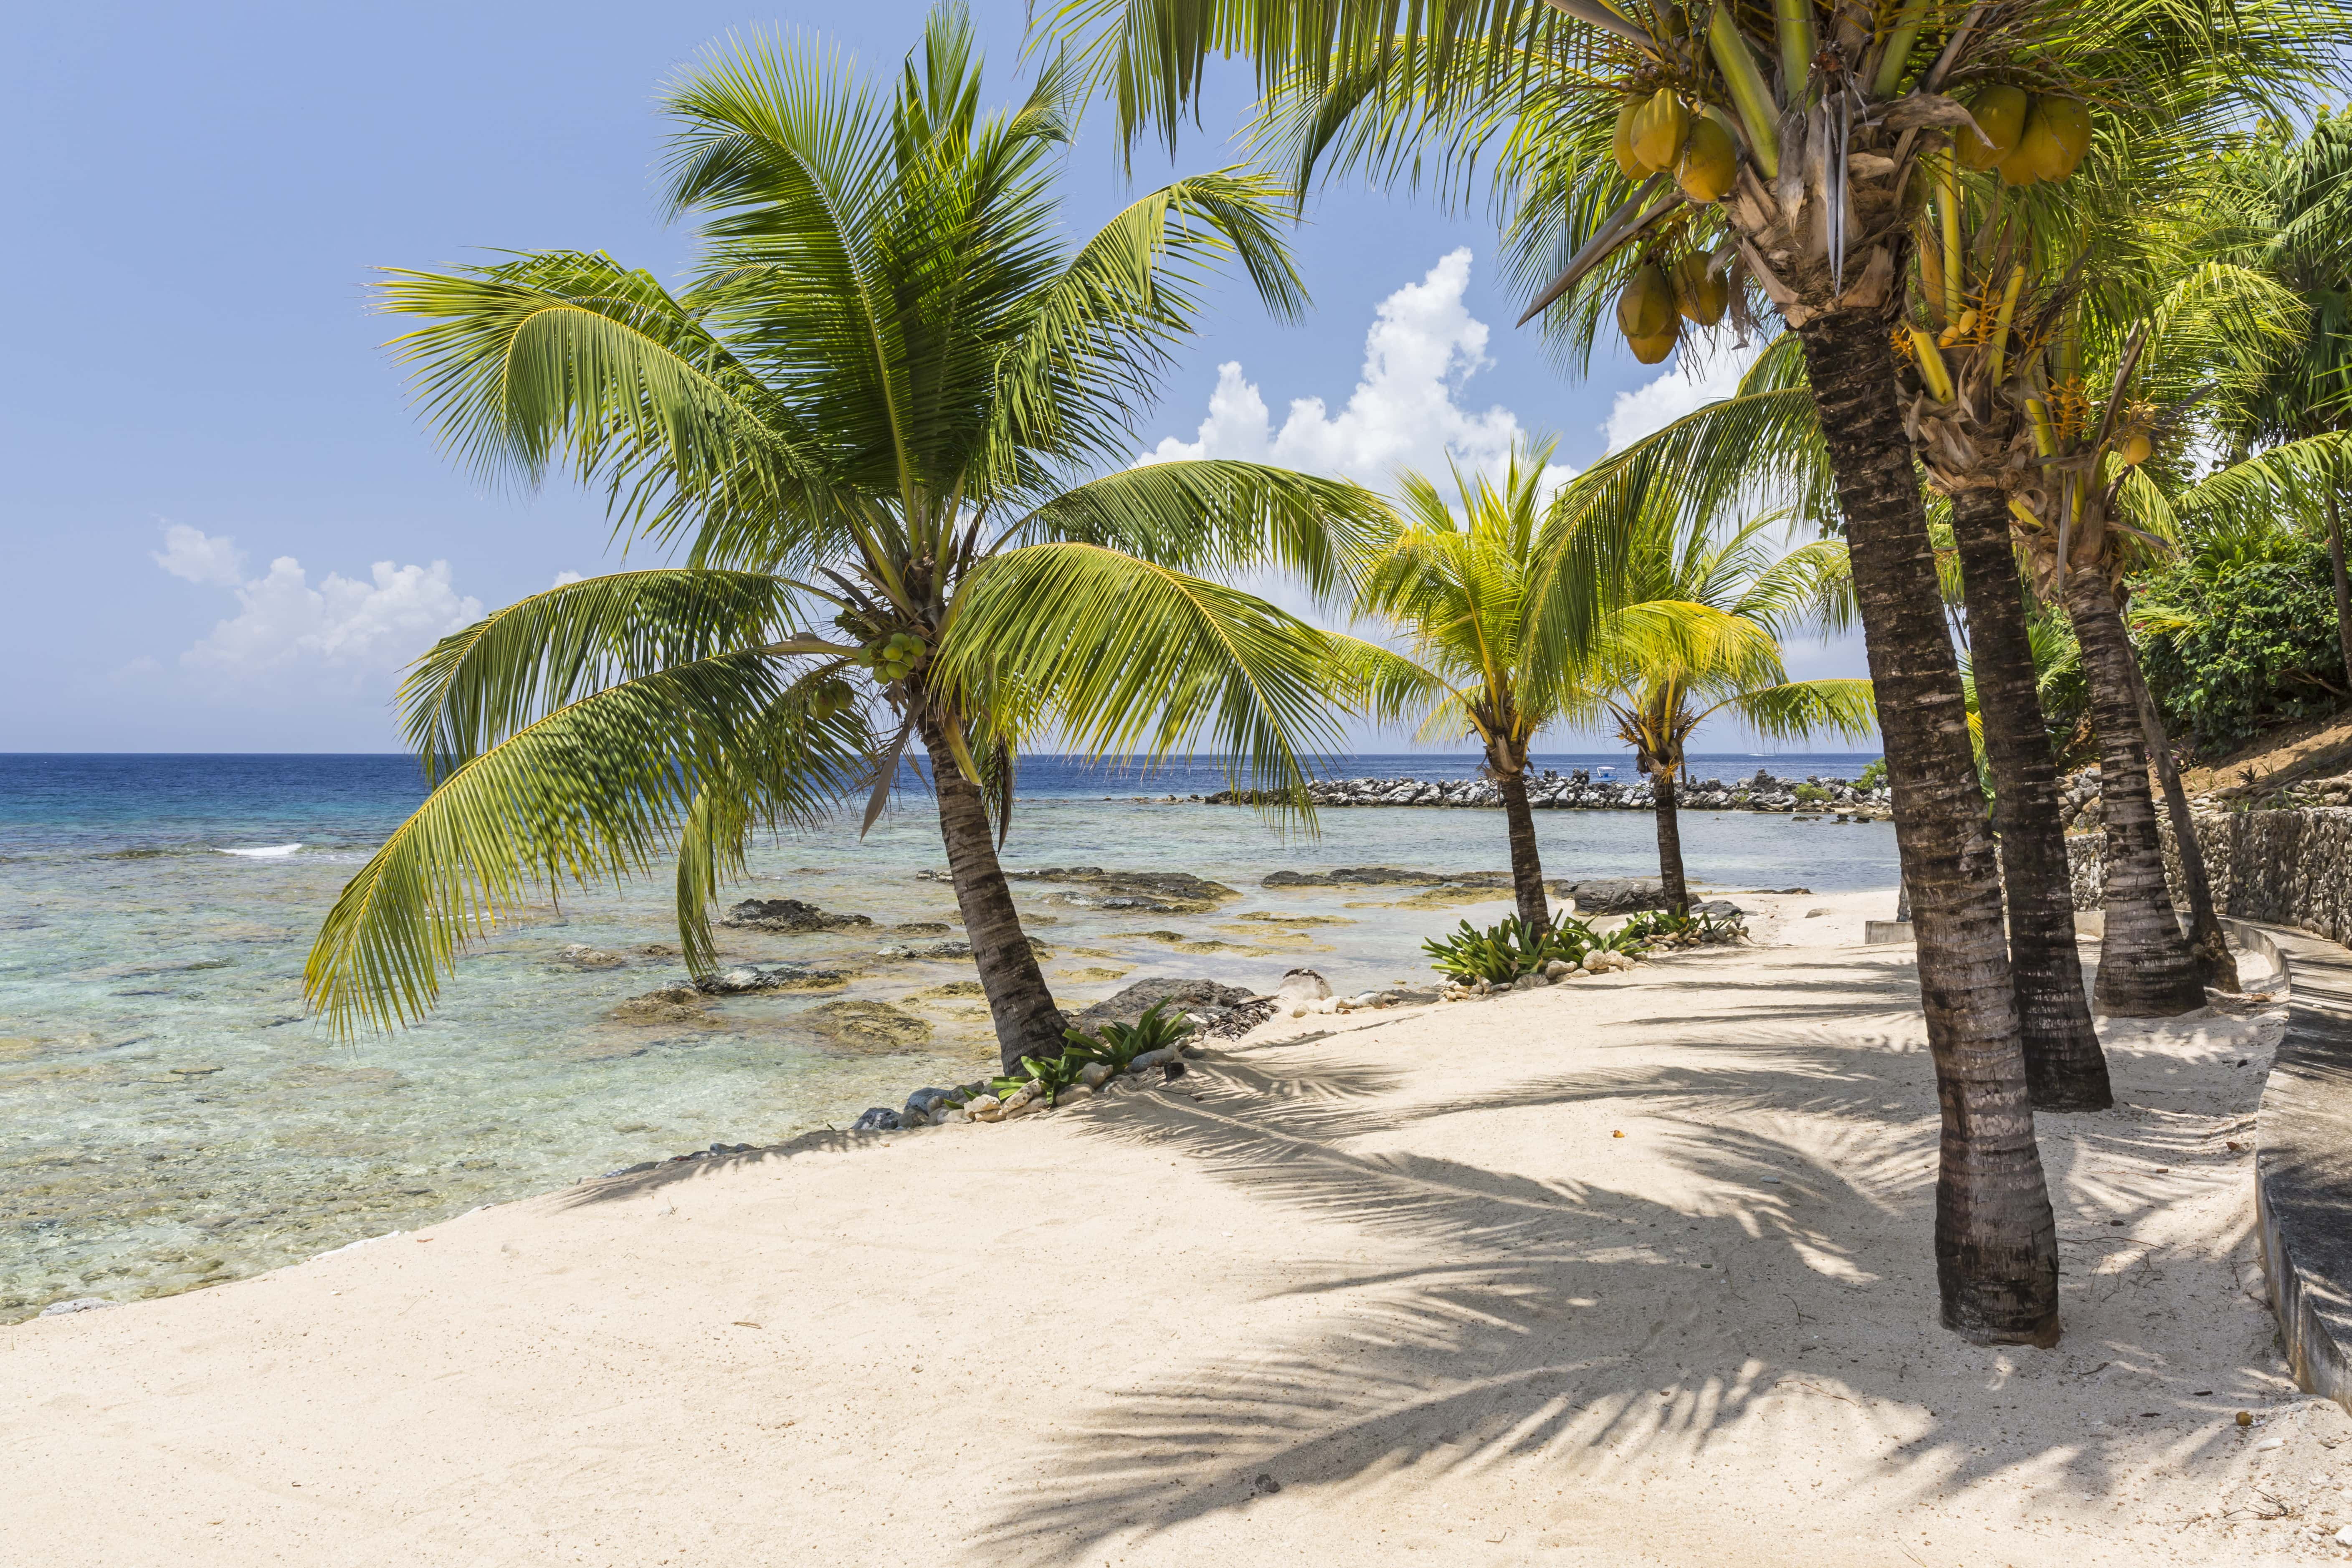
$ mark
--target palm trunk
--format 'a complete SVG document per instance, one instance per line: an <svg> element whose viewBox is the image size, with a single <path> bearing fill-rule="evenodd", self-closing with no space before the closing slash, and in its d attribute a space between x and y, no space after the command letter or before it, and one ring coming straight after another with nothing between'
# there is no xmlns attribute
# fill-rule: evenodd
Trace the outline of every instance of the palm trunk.
<svg viewBox="0 0 2352 1568"><path fill-rule="evenodd" d="M2071 880L2054 763L2042 708L2003 491L1981 487L1955 495L1950 515L1961 566L1984 747L1996 786L1993 816L2008 915L2009 952L2030 1093L2035 1109L2056 1111L2101 1110L2114 1104L2107 1066L2090 1016L2075 933Z"/></svg>
<svg viewBox="0 0 2352 1568"><path fill-rule="evenodd" d="M2126 662L2145 739L2171 819L2182 879L2190 906L2190 947L2202 984L2235 994L2240 988L2238 971L2212 900L2210 878L2167 730L2135 657Z"/></svg>
<svg viewBox="0 0 2352 1568"><path fill-rule="evenodd" d="M2327 542L2332 569L2335 601L2338 623L2339 644L2345 659L2347 677L2352 679L2352 577L2348 577L2338 496L2333 483L2331 479L2326 493Z"/></svg>
<svg viewBox="0 0 2352 1568"><path fill-rule="evenodd" d="M1654 773L1654 797L1663 894L1671 911L1678 918L1688 916L1689 900L1679 836L1676 791L1672 772L1658 771Z"/></svg>
<svg viewBox="0 0 2352 1568"><path fill-rule="evenodd" d="M1523 770L1493 769L1504 800L1517 912L1531 938L1539 937L1549 927L1549 910L1537 840Z"/></svg>
<svg viewBox="0 0 2352 1568"><path fill-rule="evenodd" d="M2119 1016L2171 1016L2204 1005L2204 989L2169 896L2148 783L2148 760L2140 715L2133 697L2131 652L2114 595L2103 573L2095 568L2074 572L2064 598L2079 640L2092 716L2099 737L2105 857L2104 885L2105 930L2093 1003L2098 1011Z"/></svg>
<svg viewBox="0 0 2352 1568"><path fill-rule="evenodd" d="M961 774L946 742L941 720L925 712L918 721L930 763L941 830L960 910L994 1024L1003 1071L1015 1072L1024 1056L1057 1056L1064 1047L1065 1018L1056 1006L1024 933L995 851L993 835L980 787Z"/></svg>
<svg viewBox="0 0 2352 1568"><path fill-rule="evenodd" d="M1957 661L1940 607L1934 558L1901 407L1886 320L1874 312L1836 310L1811 317L1798 330L1843 511L1890 775L1897 842L1912 908L1923 1006L1942 1117L1935 1245L1943 1322L1975 1342L2056 1343L2059 1332L2054 1222L2036 1145L1991 846L1969 737Z"/></svg>

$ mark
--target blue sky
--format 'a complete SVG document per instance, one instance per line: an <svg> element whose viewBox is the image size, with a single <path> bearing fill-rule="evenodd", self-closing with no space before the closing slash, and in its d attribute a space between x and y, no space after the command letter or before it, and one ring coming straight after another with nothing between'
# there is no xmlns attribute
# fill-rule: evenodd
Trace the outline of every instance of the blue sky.
<svg viewBox="0 0 2352 1568"><path fill-rule="evenodd" d="M366 297L373 268L462 262L499 248L595 247L670 276L684 265L688 236L658 222L655 170L665 127L652 107L657 86L708 43L750 26L814 31L874 71L896 68L926 9L910 0L763 11L709 5L109 5L102 0L20 15L0 96L13 238L0 260L17 313L1 352L0 652L16 676L0 693L0 750L342 751L396 748L387 701L397 666L485 608L617 562L596 497L560 484L534 496L488 492L441 457L415 420ZM1557 434L1561 462L1580 466L1621 436L1692 405L1704 390L1614 356L1571 382L1547 359L1496 279L1485 214L1449 215L1428 202L1346 188L1318 199L1296 244L1317 308L1304 326L1276 327L1234 287L1139 426L1139 452L1170 441L1381 479L1393 463L1490 453L1517 431ZM1171 165L1121 175L1106 121L1092 117L1067 161L1067 220L1088 227ZM1214 166L1247 95L1236 66L1173 167ZM977 8L997 100L1013 92L1024 8L1001 3ZM1792 649L1799 674L1861 674L1858 646Z"/></svg>

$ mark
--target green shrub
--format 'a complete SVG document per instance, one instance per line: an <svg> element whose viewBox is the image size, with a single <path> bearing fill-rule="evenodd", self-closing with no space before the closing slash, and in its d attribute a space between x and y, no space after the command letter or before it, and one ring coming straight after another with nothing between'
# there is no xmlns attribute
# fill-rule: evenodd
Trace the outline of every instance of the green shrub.
<svg viewBox="0 0 2352 1568"><path fill-rule="evenodd" d="M1580 965L1586 954L1597 949L1634 954L1643 948L1639 933L1629 936L1623 928L1604 937L1585 922L1570 915L1556 918L1540 941L1530 942L1524 923L1516 914L1483 933L1464 921L1456 935L1423 942L1434 969L1465 983L1479 980L1506 984L1557 961Z"/></svg>
<svg viewBox="0 0 2352 1568"><path fill-rule="evenodd" d="M1066 1054L1077 1053L1084 1061L1100 1061L1118 1072L1125 1072L1135 1058L1179 1041L1195 1030L1192 1020L1181 1013L1163 1017L1162 1010L1171 1005L1165 1001L1152 1005L1133 1026L1114 1022L1105 1023L1095 1035L1074 1029L1066 1030L1066 1039L1072 1043Z"/></svg>
<svg viewBox="0 0 2352 1568"><path fill-rule="evenodd" d="M1800 784L1791 792L1796 800L1801 804L1818 804L1828 801L1831 797L1830 791L1824 787L1808 784Z"/></svg>
<svg viewBox="0 0 2352 1568"><path fill-rule="evenodd" d="M1885 787L1887 776L1886 765L1883 758L1867 764L1855 781L1855 788L1866 791Z"/></svg>
<svg viewBox="0 0 2352 1568"><path fill-rule="evenodd" d="M2144 637L2139 654L2150 689L2175 733L2186 731L2209 753L2242 744L2267 727L2334 710L2347 686L2333 598L2332 570L2324 546L2305 540L2293 560L2258 562L2216 575L2186 560L2151 574L2137 587L2134 619L2159 629Z"/></svg>
<svg viewBox="0 0 2352 1568"><path fill-rule="evenodd" d="M1635 914L1613 934L1646 946L1687 947L1729 943L1746 937L1744 921L1738 915L1719 917L1696 912L1678 917L1669 910L1649 910Z"/></svg>

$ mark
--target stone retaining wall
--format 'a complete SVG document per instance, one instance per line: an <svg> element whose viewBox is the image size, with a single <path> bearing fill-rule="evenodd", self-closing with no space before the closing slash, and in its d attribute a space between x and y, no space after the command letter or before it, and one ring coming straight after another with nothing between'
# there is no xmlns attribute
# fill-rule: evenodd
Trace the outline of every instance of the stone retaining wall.
<svg viewBox="0 0 2352 1568"><path fill-rule="evenodd" d="M2352 808L2330 808L2196 814L2199 842L2207 863L2218 913L2294 927L2352 946ZM2068 840L2076 908L2090 910L2102 907L2103 837L2074 834ZM2170 826L2158 817L2176 909L2186 909Z"/></svg>

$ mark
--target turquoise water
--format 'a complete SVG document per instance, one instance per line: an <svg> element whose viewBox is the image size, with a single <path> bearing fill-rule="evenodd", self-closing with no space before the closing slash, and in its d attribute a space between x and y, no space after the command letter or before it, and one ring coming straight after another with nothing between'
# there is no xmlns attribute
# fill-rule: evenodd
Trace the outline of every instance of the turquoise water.
<svg viewBox="0 0 2352 1568"><path fill-rule="evenodd" d="M409 761L379 757L51 757L0 756L0 1322L73 1297L138 1298L257 1272L350 1241L551 1187L624 1163L720 1142L771 1143L990 1069L993 1042L977 998L940 991L974 978L968 963L886 961L877 950L915 940L890 926L955 921L951 889L914 874L944 864L928 800L910 790L862 843L848 826L758 847L741 897L793 897L874 919L874 927L800 936L728 932L727 955L741 963L799 960L853 972L838 990L724 999L697 1017L615 1018L617 1003L683 981L661 883L563 896L463 959L431 1018L403 1033L334 1043L302 1016L299 977L310 937L343 880L424 794ZM1242 893L1213 914L1127 916L1057 903L1051 881L1015 884L1058 998L1079 1006L1149 973L1200 974L1254 987L1310 963L1344 990L1426 977L1418 942L1465 918L1498 919L1502 902L1446 908L1362 889L1264 889L1268 871L1384 864L1446 870L1501 869L1507 861L1498 811L1360 808L1326 813L1319 838L1272 829L1249 811L1183 801L1224 784L1221 769L1172 770L1147 780L1045 760L1028 765L1004 863L1192 871ZM1774 816L1690 812L1682 825L1692 875L1717 888L1802 884L1822 891L1893 885L1895 851L1886 824L1825 826ZM1643 813L1538 813L1548 875L1654 874L1653 825ZM888 1055L843 1040L820 1010L843 999L887 1003L929 1026L928 1040ZM1708 758L1709 773L1853 774L1867 757ZM1469 758L1335 759L1342 775L1466 776ZM558 956L574 942L621 954L621 968L580 971ZM1539 767L1594 766L1623 758L1558 757Z"/></svg>

